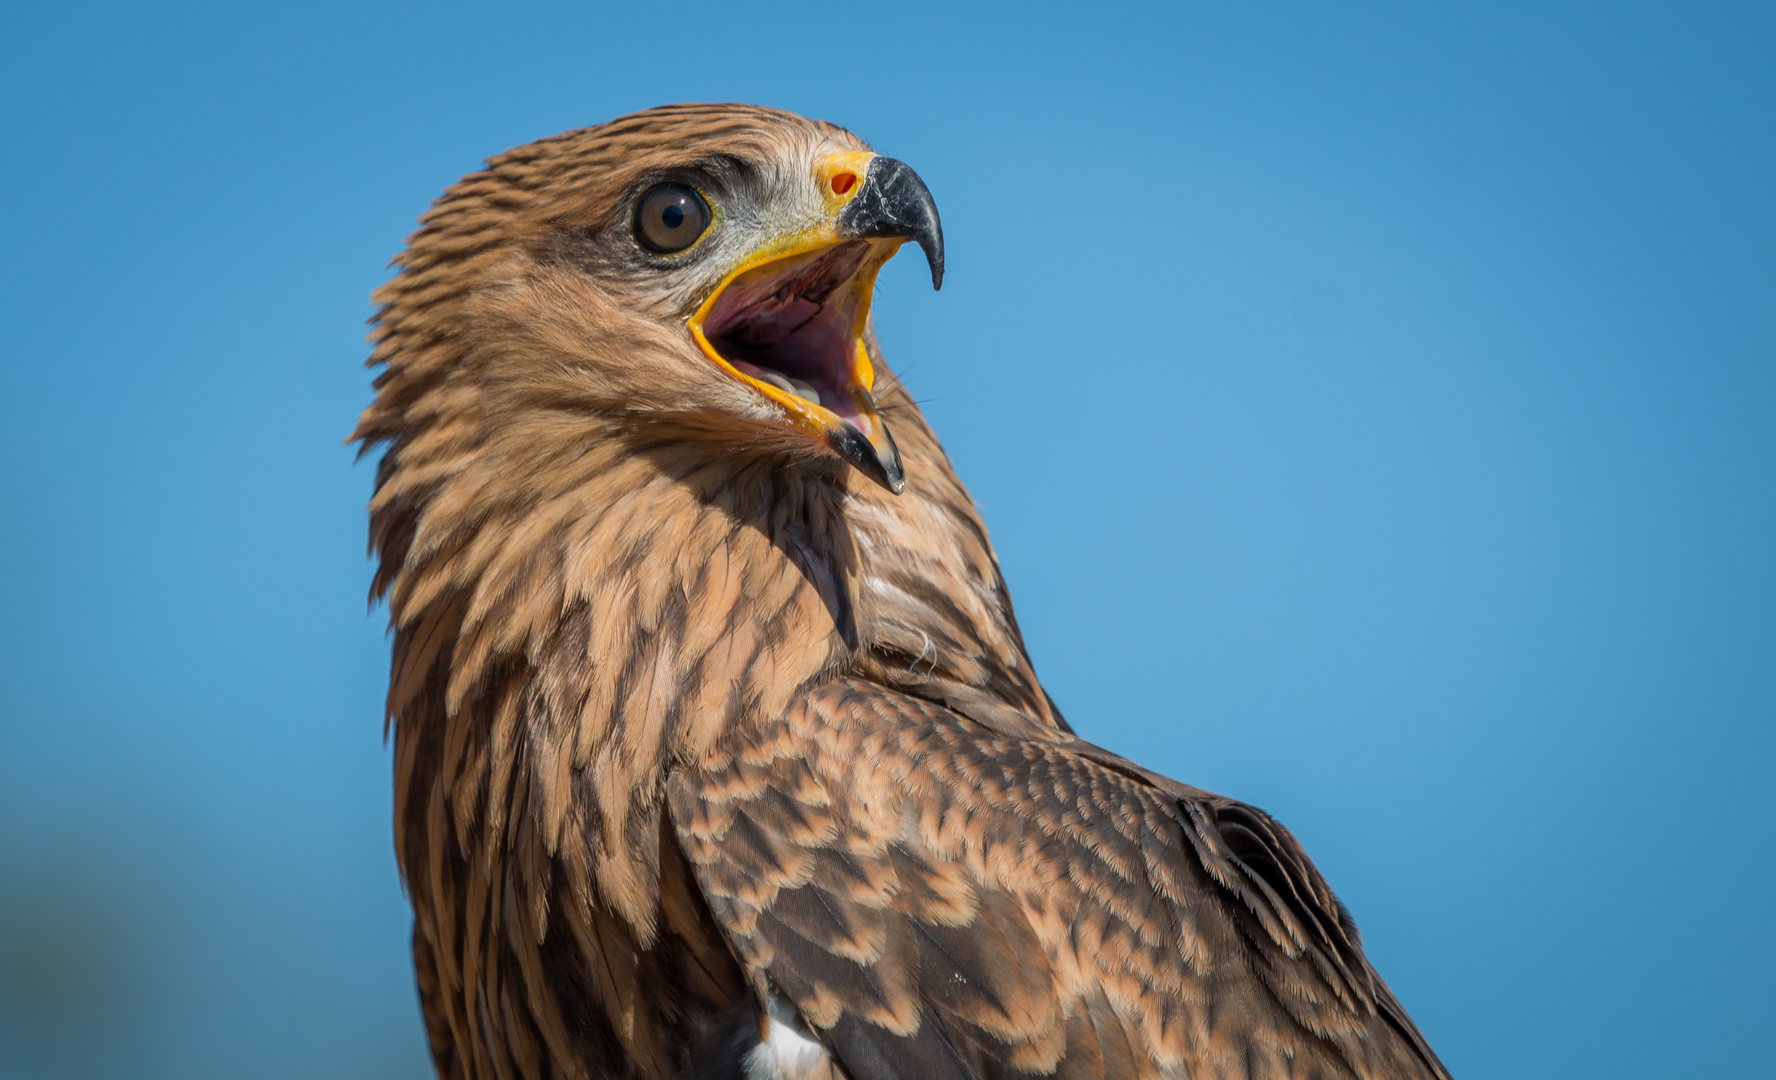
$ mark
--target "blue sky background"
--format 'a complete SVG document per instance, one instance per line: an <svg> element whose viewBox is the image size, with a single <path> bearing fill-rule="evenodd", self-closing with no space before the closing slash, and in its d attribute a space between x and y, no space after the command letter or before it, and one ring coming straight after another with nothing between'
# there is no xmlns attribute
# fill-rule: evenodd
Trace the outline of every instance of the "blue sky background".
<svg viewBox="0 0 1776 1080"><path fill-rule="evenodd" d="M10 5L0 39L0 463L0 566L0 1077L411 1080L427 1075L406 953L407 916L390 851L382 613L366 616L363 506L373 477L339 444L368 397L361 339L372 290L416 217L443 186L502 148L666 100L754 100L841 122L924 175L945 216L950 276L934 296L915 256L884 274L879 331L983 507L1044 680L1082 734L1167 773L1266 807L1295 829L1361 922L1373 958L1459 1078L1767 1076L1776 953L1776 784L1776 16L1768 4L1089 5L976 11L964 5L62 5Z"/></svg>

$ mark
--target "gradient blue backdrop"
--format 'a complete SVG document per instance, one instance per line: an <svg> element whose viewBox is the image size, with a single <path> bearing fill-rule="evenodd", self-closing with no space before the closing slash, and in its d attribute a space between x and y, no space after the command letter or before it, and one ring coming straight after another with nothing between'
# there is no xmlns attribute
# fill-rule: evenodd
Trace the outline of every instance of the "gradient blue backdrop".
<svg viewBox="0 0 1776 1080"><path fill-rule="evenodd" d="M902 2L706 7L667 1L612 6L8 4L0 46L0 350L0 586L0 1077L416 1079L427 1074L404 941L409 923L390 851L382 612L366 615L362 512L373 473L339 444L368 395L361 340L370 292L428 200L488 153L653 103L690 99L759 101L841 122L922 172L944 212L951 275L935 296L915 255L889 268L878 307L879 331L984 508L1040 672L1081 733L1167 773L1265 806L1294 828L1362 923L1372 956L1459 1078L1772 1076L1776 622L1776 32L1770 4L1092 5L983 12Z"/></svg>

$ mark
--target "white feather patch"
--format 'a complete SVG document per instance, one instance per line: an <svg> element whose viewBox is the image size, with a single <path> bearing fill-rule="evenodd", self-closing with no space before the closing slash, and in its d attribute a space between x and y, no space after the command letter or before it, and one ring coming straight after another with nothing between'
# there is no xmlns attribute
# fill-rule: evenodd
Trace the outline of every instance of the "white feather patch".
<svg viewBox="0 0 1776 1080"><path fill-rule="evenodd" d="M835 1074L827 1049L812 1035L801 1021L792 1004L773 990L768 1003L769 1018L766 1038L745 1055L742 1064L748 1080L822 1080Z"/></svg>

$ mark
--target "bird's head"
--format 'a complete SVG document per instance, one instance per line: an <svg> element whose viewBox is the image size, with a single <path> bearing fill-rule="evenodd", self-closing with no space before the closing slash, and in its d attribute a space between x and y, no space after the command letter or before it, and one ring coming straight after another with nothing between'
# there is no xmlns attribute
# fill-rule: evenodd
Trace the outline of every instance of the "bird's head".
<svg viewBox="0 0 1776 1080"><path fill-rule="evenodd" d="M878 366L868 325L873 284L879 268L909 239L923 248L936 287L944 273L942 229L930 192L908 165L875 154L844 129L765 108L726 106L666 106L518 148L456 184L435 204L397 263L403 271L381 291L376 361L388 365L358 433L368 442L411 439L416 423L447 426L454 404L474 410L478 439L543 440L570 449L575 421L618 420L633 431L707 444L719 452L840 458L895 494L906 484L900 456L873 394Z"/></svg>

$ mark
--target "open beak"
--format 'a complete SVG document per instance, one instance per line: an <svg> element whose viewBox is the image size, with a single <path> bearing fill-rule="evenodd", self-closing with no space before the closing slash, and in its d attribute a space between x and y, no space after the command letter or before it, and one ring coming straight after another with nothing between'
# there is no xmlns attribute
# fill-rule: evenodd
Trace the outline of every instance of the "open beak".
<svg viewBox="0 0 1776 1080"><path fill-rule="evenodd" d="M874 372L863 338L877 272L905 241L913 240L924 250L937 288L943 275L943 239L936 207L923 181L905 163L865 152L833 154L816 163L817 178L831 213L822 225L766 245L731 271L688 321L697 346L726 373L752 387L784 410L791 425L826 446L895 495L905 490L905 478L897 449L872 395Z"/></svg>

